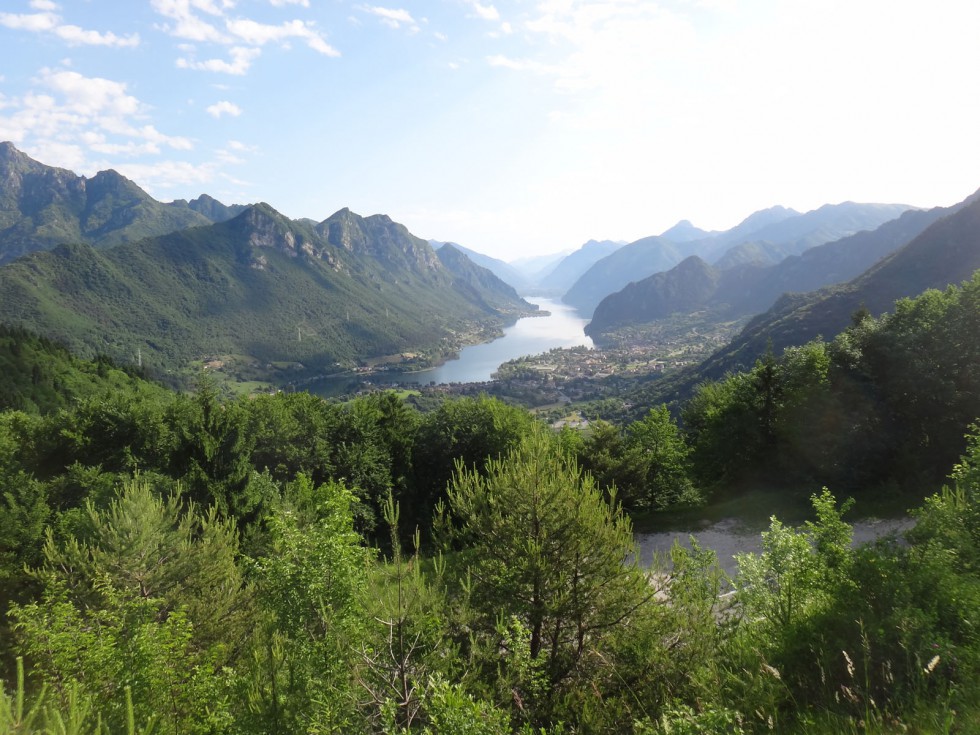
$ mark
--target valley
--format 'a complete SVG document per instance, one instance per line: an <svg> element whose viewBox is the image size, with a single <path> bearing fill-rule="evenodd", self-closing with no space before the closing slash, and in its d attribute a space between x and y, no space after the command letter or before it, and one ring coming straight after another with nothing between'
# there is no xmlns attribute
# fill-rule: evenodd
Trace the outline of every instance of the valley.
<svg viewBox="0 0 980 735"><path fill-rule="evenodd" d="M86 695L111 689L102 661L130 677L151 667L163 679L192 659L202 686L145 684L130 700L128 718L154 723L165 695L174 732L302 731L301 722L362 723L366 731L456 735L456 726L432 730L441 712L479 706L499 723L485 735L511 735L532 700L541 731L666 733L631 702L654 703L662 722L685 723L661 692L688 680L692 655L662 642L688 637L700 675L740 680L749 668L776 671L786 686L764 703L753 693L695 688L738 723L751 710L759 721L735 732L766 732L777 714L792 723L787 732L811 732L811 662L830 670L840 651L868 646L895 658L936 639L967 661L977 647L955 624L974 608L976 508L980 479L980 196L943 209L846 203L800 213L779 206L757 212L726 232L705 232L686 222L634 242L602 240L523 269L452 243L423 240L386 215L360 216L343 207L325 220L290 219L267 204L225 205L209 197L163 205L112 171L88 179L29 160L9 145L1 147L0 246L0 384L0 625L14 620L15 640L0 647L4 656L30 654L33 674L54 683L68 673ZM393 651L399 625L428 648L396 655L461 682L447 710L437 700L444 680L406 673L404 682L429 688L418 700L362 699L389 672L372 651ZM272 701L227 696L219 704L223 725L200 726L216 691L253 692L257 682L287 690L293 715ZM932 721L932 696L876 694L907 721ZM980 714L962 688L976 680L972 667L964 674L944 668L935 680L972 716ZM379 716L400 706L426 712L425 729L376 727ZM833 691L818 694L832 733L855 718ZM494 695L512 665L511 640L529 678ZM90 662L93 624L117 640ZM773 609L800 622L787 639L772 626ZM553 612L523 603L543 584ZM893 615L922 627L896 641ZM914 660L910 687L939 663ZM150 652L137 667L118 657L135 646ZM573 619L592 629L543 637ZM793 602L770 582L790 578ZM323 695L328 675L345 693ZM67 702L47 701L53 719ZM931 604L953 610L933 620ZM141 560L160 552L149 573Z"/></svg>

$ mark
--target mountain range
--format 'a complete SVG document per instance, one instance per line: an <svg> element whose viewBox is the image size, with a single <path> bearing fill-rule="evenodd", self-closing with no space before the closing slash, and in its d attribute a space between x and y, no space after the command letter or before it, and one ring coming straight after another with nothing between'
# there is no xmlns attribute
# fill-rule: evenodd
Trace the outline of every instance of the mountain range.
<svg viewBox="0 0 980 735"><path fill-rule="evenodd" d="M102 172L89 179L35 162L9 144L0 147L0 198L3 215L0 248L9 262L18 252L27 253L0 268L0 320L58 340L82 355L104 354L126 363L136 359L166 374L181 370L192 361L235 354L271 370L286 365L305 375L354 366L358 361L406 352L445 356L465 341L497 332L502 325L537 309L518 297L515 291L452 247L438 254L427 243L384 215L362 217L344 208L322 222L290 220L266 204L230 207L208 197L162 205L116 172Z"/></svg>
<svg viewBox="0 0 980 735"><path fill-rule="evenodd" d="M134 183L113 170L102 171L90 178L79 176L68 170L47 166L32 159L8 142L0 142L0 265L37 250L48 250L65 242L85 243L100 247L109 247L122 243L222 221L241 213L243 205L227 206L206 195L191 201L180 200L167 204L156 201Z"/></svg>
<svg viewBox="0 0 980 735"><path fill-rule="evenodd" d="M609 295L599 304L587 329L589 336L601 340L603 333L624 326L652 322L678 312L686 313L708 309L727 319L757 314L772 306L783 293L811 291L856 277L883 257L905 245L934 222L965 205L961 204L954 207L925 210L910 209L874 230L864 231L805 250L802 254L785 257L776 264L744 263L726 268L709 264L697 256L692 256L671 269L630 284L617 293ZM682 300L676 294L686 294Z"/></svg>
<svg viewBox="0 0 980 735"><path fill-rule="evenodd" d="M778 352L787 346L800 345L819 336L831 338L847 327L858 310L865 309L876 315L892 310L896 300L917 295L930 288L942 289L969 279L980 266L980 191L959 204L947 209L930 210L932 216L941 215L907 243L846 283L807 293L782 295L770 309L751 320L736 338L704 362L688 382L719 377L728 371L751 366L768 348Z"/></svg>
<svg viewBox="0 0 980 735"><path fill-rule="evenodd" d="M771 265L790 255L802 253L815 246L865 230L873 230L911 208L906 204L861 204L847 202L836 205L827 205L803 214L783 207L774 207L754 213L729 231L705 233L683 221L661 235L643 238L618 249L593 265L579 277L562 298L564 302L575 307L583 316L591 316L604 297L622 290L628 284L670 269L686 258L695 255L721 269L748 264Z"/></svg>

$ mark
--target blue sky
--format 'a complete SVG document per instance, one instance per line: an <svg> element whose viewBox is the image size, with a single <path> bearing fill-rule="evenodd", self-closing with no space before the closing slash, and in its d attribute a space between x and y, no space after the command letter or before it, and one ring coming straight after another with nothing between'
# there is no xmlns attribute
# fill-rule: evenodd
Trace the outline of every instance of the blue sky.
<svg viewBox="0 0 980 735"><path fill-rule="evenodd" d="M2 0L0 8L0 135L40 161L88 175L114 167L162 201L208 193L228 203L266 202L290 217L325 218L345 205L361 214L386 213L421 237L453 241L504 259L573 249L591 237L630 240L661 232L683 217L706 229L727 229L755 210L781 203L802 211L846 200L948 206L980 188L979 3L968 1L846 0L441 0L365 3L325 0Z"/></svg>

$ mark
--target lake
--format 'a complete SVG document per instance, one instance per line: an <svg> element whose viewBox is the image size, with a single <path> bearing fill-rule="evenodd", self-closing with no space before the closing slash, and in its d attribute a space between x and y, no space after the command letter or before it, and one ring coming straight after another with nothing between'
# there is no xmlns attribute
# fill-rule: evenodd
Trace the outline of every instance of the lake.
<svg viewBox="0 0 980 735"><path fill-rule="evenodd" d="M494 372L505 362L524 356L545 353L552 349L580 346L593 347L592 340L583 332L588 320L580 317L575 309L558 301L536 296L524 296L525 299L551 315L522 318L503 330L503 336L490 342L466 347L462 349L458 358L449 360L440 366L429 370L407 373L376 373L366 378L375 384L388 384L417 385L481 382L490 381ZM338 376L318 380L307 388L312 393L326 396L339 395L357 390L364 378L356 376Z"/></svg>

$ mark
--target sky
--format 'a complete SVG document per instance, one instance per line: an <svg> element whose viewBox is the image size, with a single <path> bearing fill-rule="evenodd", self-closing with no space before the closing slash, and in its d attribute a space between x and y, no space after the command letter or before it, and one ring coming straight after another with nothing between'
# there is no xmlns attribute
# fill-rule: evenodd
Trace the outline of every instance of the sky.
<svg viewBox="0 0 980 735"><path fill-rule="evenodd" d="M386 214L420 237L451 241L504 260L573 250L591 238L630 241L662 232L683 218L706 230L730 228L754 211L779 204L802 211L844 201L904 203L923 207L955 204L980 188L980 2L965 0L397 0L382 3L324 0L0 0L0 136L37 160L88 176L113 167L163 202L207 193L228 204L264 201L291 218L322 220L345 206L362 215Z"/></svg>

